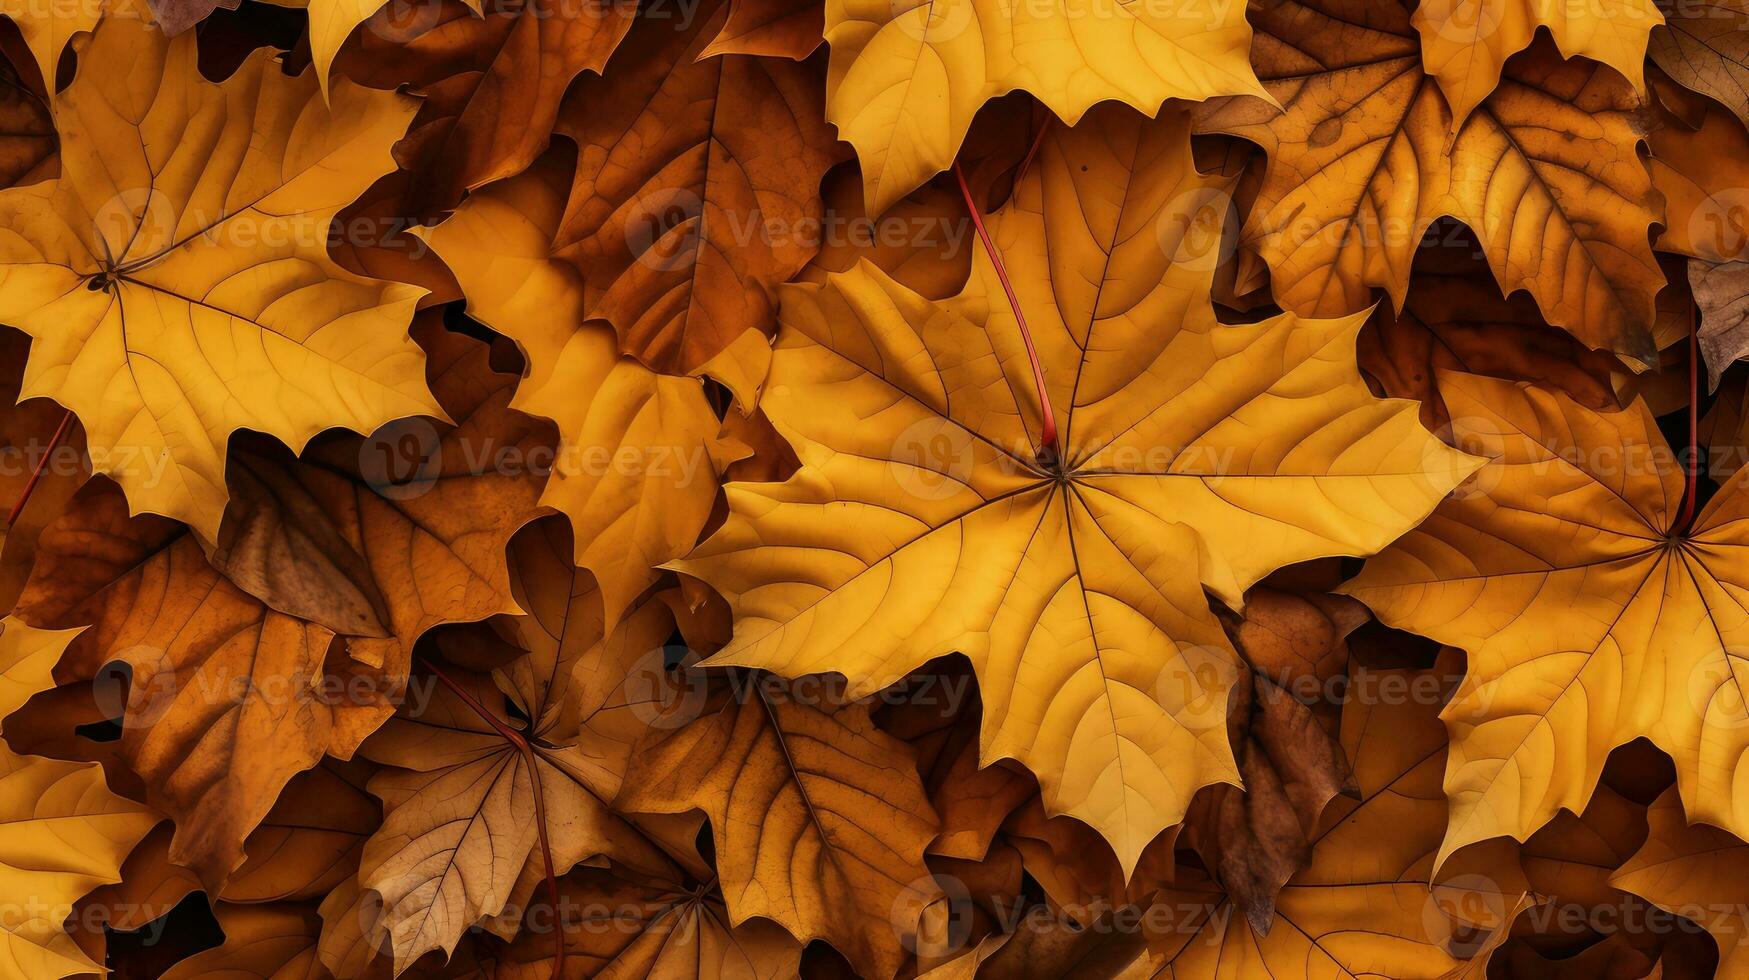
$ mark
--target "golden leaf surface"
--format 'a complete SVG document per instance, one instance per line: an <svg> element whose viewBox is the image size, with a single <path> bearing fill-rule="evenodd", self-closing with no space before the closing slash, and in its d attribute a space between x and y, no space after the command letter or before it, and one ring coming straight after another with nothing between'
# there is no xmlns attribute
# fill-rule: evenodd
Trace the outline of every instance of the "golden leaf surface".
<svg viewBox="0 0 1749 980"><path fill-rule="evenodd" d="M1523 841L1563 810L1583 812L1611 749L1643 736L1673 757L1682 798L1694 818L1729 828L1749 828L1749 801L1735 773L1749 730L1741 686L1749 676L1745 655L1749 581L1744 581L1749 474L1738 474L1701 510L1690 529L1676 527L1683 495L1683 473L1643 403L1608 414L1579 406L1562 394L1479 377L1449 375L1441 382L1459 448L1492 458L1470 485L1442 504L1428 521L1372 560L1343 590L1367 603L1383 622L1466 650L1467 676L1444 713L1453 742L1445 780L1452 814L1441 856L1472 842L1505 835Z"/></svg>
<svg viewBox="0 0 1749 980"><path fill-rule="evenodd" d="M1421 38L1422 60L1438 82L1452 111L1454 132L1499 83L1507 59L1529 47L1539 28L1548 31L1565 58L1585 57L1616 69L1640 91L1644 92L1643 67L1651 32L1665 20L1653 0L1603 0L1581 6L1552 0L1431 0L1417 7L1412 21Z"/></svg>
<svg viewBox="0 0 1749 980"><path fill-rule="evenodd" d="M1009 205L989 220L1026 315L1065 437L1057 463L1038 459L1028 427L1040 416L1030 366L987 255L978 257L966 291L942 303L925 300L865 263L820 285L788 285L762 407L800 458L801 470L784 484L731 483L727 524L675 568L711 583L735 611L734 640L709 663L758 667L789 676L832 670L849 676L851 698L879 690L931 659L958 650L975 665L984 701L983 763L1012 756L1039 775L1049 810L1083 819L1109 839L1128 871L1159 831L1179 821L1196 787L1237 778L1223 723L1237 659L1208 607L1203 588L1238 608L1245 589L1276 567L1323 555L1373 553L1418 521L1477 464L1440 444L1418 425L1412 403L1374 399L1355 370L1354 337L1363 316L1320 321L1285 315L1242 327L1217 324L1207 298L1213 263L1186 238L1187 218L1218 186L1190 168L1186 117L1174 112L1153 123L1115 106L1072 130L1054 129Z"/></svg>
<svg viewBox="0 0 1749 980"><path fill-rule="evenodd" d="M410 99L340 83L325 107L309 74L287 77L265 51L257 51L222 85L199 74L193 35L167 40L148 23L115 16L98 27L55 111L61 143L61 174L56 180L0 191L0 318L33 336L22 396L49 396L79 414L95 468L121 483L133 508L174 516L212 540L225 502L224 464L228 438L242 428L269 433L297 450L322 429L341 426L366 433L391 418L442 413L423 385L423 355L405 331L420 290L367 280L345 272L327 256L330 218L392 166L388 151L411 115Z"/></svg>
<svg viewBox="0 0 1749 980"><path fill-rule="evenodd" d="M599 583L610 624L657 578L656 566L685 554L697 542L717 494L719 473L738 453L719 438L720 425L698 380L656 373L620 353L614 333L598 321L587 321L573 267L549 256L548 248L564 205L565 172L551 155L526 174L476 193L451 219L425 233L433 248L458 272L473 315L517 342L529 360L528 376L517 387L512 407L556 421L561 434L542 503L564 513L572 522L578 565L591 571Z"/></svg>
<svg viewBox="0 0 1749 980"><path fill-rule="evenodd" d="M1645 132L1639 97L1620 75L1582 59L1563 61L1547 43L1536 43L1506 66L1500 84L1459 125L1423 61L1408 7L1398 2L1362 4L1338 0L1266 0L1259 12L1252 60L1281 111L1251 99L1210 104L1199 126L1244 137L1262 146L1270 157L1266 176L1241 237L1267 261L1279 305L1305 316L1339 316L1365 308L1382 287L1402 310L1416 248L1433 220L1449 214L1473 230L1504 293L1527 289L1549 322L1585 341L1655 366L1654 296L1664 281L1647 242L1648 225L1662 217L1661 201L1638 154Z"/></svg>
<svg viewBox="0 0 1749 980"><path fill-rule="evenodd" d="M1434 878L1435 854L1446 817L1439 783L1445 739L1436 712L1437 700L1413 695L1393 699L1357 700L1344 707L1341 736L1361 792L1357 799L1337 798L1325 812L1322 828L1313 841L1311 862L1281 890L1273 927L1261 933L1231 906L1232 899L1185 871L1177 885L1162 892L1154 909L1167 927L1150 930L1147 948L1129 975L1176 980L1244 980L1300 976L1421 978L1431 980L1462 975L1468 958L1485 963L1488 952L1505 940L1509 924L1526 903L1525 880L1506 850ZM1404 691L1439 692L1437 673L1355 668L1355 680L1379 691L1396 681Z"/></svg>
<svg viewBox="0 0 1749 980"><path fill-rule="evenodd" d="M6 827L0 838L0 892L6 896L7 912L0 924L0 973L13 977L46 980L101 971L64 930L74 902L98 886L119 880L121 864L159 817L137 804L109 791L100 765L21 755L0 744L0 820ZM50 673L76 631L38 630L10 616L0 623L0 719L19 709L30 696L54 686Z"/></svg>
<svg viewBox="0 0 1749 980"><path fill-rule="evenodd" d="M868 212L877 215L953 162L978 110L988 101L1017 89L1030 93L1071 126L1097 103L1113 99L1153 115L1167 99L1199 100L1222 95L1264 94L1245 59L1252 37L1241 3L1124 3L1117 0L1078 0L1062 3L1008 3L995 0L941 0L925 3L892 3L887 0L827 0L824 33L831 50L826 116L857 151Z"/></svg>

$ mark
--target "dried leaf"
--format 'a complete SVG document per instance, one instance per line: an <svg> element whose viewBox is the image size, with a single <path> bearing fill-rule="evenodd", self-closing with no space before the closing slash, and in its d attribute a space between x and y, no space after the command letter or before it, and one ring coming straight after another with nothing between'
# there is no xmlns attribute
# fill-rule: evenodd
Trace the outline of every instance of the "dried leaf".
<svg viewBox="0 0 1749 980"><path fill-rule="evenodd" d="M1459 125L1424 66L1407 5L1389 1L1352 11L1340 0L1265 0L1252 61L1283 112L1252 99L1211 104L1198 125L1255 141L1269 154L1267 177L1241 236L1268 261L1278 303L1304 316L1340 316L1364 309L1382 287L1398 310L1405 307L1412 260L1426 230L1440 217L1453 216L1473 230L1503 291L1528 290L1551 324L1564 328L1590 347L1609 349L1655 367L1656 350L1651 341L1655 294L1663 281L1647 241L1648 226L1661 218L1660 202L1637 151L1646 134L1636 94L1622 77L1581 59L1563 62L1549 43L1539 41L1508 63L1499 86Z"/></svg>

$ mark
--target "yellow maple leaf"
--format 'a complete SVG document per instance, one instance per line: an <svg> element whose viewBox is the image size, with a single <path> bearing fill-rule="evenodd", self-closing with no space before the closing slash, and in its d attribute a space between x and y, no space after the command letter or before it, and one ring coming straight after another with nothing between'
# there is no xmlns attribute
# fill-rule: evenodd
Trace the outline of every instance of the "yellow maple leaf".
<svg viewBox="0 0 1749 980"><path fill-rule="evenodd" d="M712 662L765 668L787 676L837 670L851 678L851 698L877 691L932 658L959 650L974 663L984 698L983 762L1013 756L1039 775L1050 811L1074 814L1106 835L1128 870L1160 830L1179 821L1198 786L1237 779L1223 724L1238 663L1202 592L1205 587L1237 609L1247 586L1284 564L1324 555L1373 553L1419 520L1477 464L1437 442L1416 422L1413 403L1374 399L1355 370L1354 338L1363 317L1318 321L1285 315L1241 327L1218 324L1207 299L1214 261L1193 219L1220 184L1193 171L1185 115L1169 110L1153 122L1115 105L1049 137L1011 202L990 221L1037 345L1052 404L1065 410L1063 448L1051 458L1036 457L1027 427L1041 416L1031 366L989 257L980 255L963 294L933 303L865 263L820 284L787 285L762 407L799 456L802 469L784 484L732 483L727 524L675 568L713 584L734 607L735 638Z"/></svg>
<svg viewBox="0 0 1749 980"><path fill-rule="evenodd" d="M1243 3L1131 4L1116 0L1081 0L1075 3L1010 3L999 0L937 0L921 3L875 0L827 0L824 33L830 49L826 116L858 153L869 213L877 214L951 164L979 108L988 100L1018 89L1028 91L1072 126L1096 103L1115 99L1152 114L1168 98L1199 100L1221 95L1264 94L1245 59L1252 38Z"/></svg>
<svg viewBox="0 0 1749 980"><path fill-rule="evenodd" d="M101 23L81 57L78 75L56 102L62 171L58 180L0 191L0 318L33 336L21 397L49 396L74 411L86 427L93 466L121 483L133 508L177 517L212 541L225 503L224 466L227 439L241 427L266 432L297 449L322 429L345 426L366 433L387 420L414 414L443 415L424 385L424 357L405 331L421 289L364 279L341 270L327 255L330 218L393 165L388 152L413 112L410 99L344 84L336 87L331 106L323 107L309 73L288 78L265 50L256 52L222 85L200 76L192 34L169 40L141 20L113 17Z"/></svg>
<svg viewBox="0 0 1749 980"><path fill-rule="evenodd" d="M1610 349L1656 367L1652 336L1656 292L1665 282L1648 243L1648 226L1662 218L1662 201L1639 154L1645 131L1641 100L1615 72L1583 60L1563 61L1548 43L1538 42L1511 60L1498 87L1459 124L1423 63L1408 4L1394 1L1366 6L1355 19L1338 0L1265 0L1257 17L1259 37L1252 54L1259 75L1283 110L1249 99L1222 100L1204 108L1199 126L1252 140L1268 152L1269 166L1240 238L1268 263L1277 302L1305 316L1341 316L1369 306L1382 287L1399 311L1405 304L1413 258L1427 229L1440 217L1454 217L1473 230L1504 294L1528 290L1550 324L1564 328L1591 347Z"/></svg>
<svg viewBox="0 0 1749 980"><path fill-rule="evenodd" d="M1460 127L1472 110L1496 88L1507 58L1529 47L1538 28L1547 29L1565 57L1587 57L1616 69L1643 93L1643 69L1650 33L1665 21L1653 0L1605 0L1582 6L1551 0L1431 0L1416 7L1412 23L1421 36L1422 59L1451 105L1453 131Z"/></svg>
<svg viewBox="0 0 1749 980"><path fill-rule="evenodd" d="M159 819L144 807L109 792L101 766L18 754L0 744L0 818L7 830L0 838L0 891L7 907L0 923L0 976L50 980L71 975L103 972L67 935L64 926L73 902L97 886L119 880L119 868L129 852ZM34 629L14 618L0 622L0 719L20 708L32 695L52 687L51 671L77 630L54 631Z"/></svg>
<svg viewBox="0 0 1749 980"><path fill-rule="evenodd" d="M1738 473L1685 530L1677 526L1684 490L1681 466L1658 438L1655 420L1641 401L1620 412L1593 412L1561 394L1503 381L1448 373L1441 382L1458 447L1493 458L1468 488L1441 505L1428 521L1370 562L1343 590L1367 603L1383 622L1465 649L1469 655L1467 676L1444 713L1453 741L1445 782L1452 815L1442 853L1499 835L1524 840L1563 810L1583 812L1611 749L1643 736L1672 756L1683 801L1695 819L1749 833L1749 810L1738 769L1749 735L1742 685L1749 680L1749 541L1744 541L1749 475Z"/></svg>

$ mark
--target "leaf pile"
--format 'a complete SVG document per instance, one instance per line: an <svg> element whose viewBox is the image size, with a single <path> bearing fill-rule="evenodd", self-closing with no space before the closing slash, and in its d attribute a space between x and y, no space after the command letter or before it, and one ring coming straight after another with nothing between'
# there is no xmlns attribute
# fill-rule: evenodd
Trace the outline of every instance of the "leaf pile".
<svg viewBox="0 0 1749 980"><path fill-rule="evenodd" d="M961 0L0 0L0 599L0 977L574 980L590 978L1690 978L1749 976L1749 366L1749 17L1743 1L1261 0L1245 4Z"/></svg>

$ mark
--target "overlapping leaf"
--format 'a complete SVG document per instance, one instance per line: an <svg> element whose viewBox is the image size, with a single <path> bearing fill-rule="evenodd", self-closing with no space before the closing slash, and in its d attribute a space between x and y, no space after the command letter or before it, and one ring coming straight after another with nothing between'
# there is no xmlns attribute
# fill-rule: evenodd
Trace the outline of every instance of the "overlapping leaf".
<svg viewBox="0 0 1749 980"><path fill-rule="evenodd" d="M529 173L476 194L455 216L429 233L429 240L463 281L472 313L517 342L529 360L528 375L517 388L513 406L558 422L560 437L543 503L565 513L572 523L578 564L592 572L599 584L610 623L656 579L658 564L685 554L698 539L715 499L720 471L740 450L718 438L719 424L697 380L658 374L620 354L612 332L598 321L589 321L575 269L547 251L561 212L566 175L562 155L549 155Z"/></svg>
<svg viewBox="0 0 1749 980"><path fill-rule="evenodd" d="M1648 52L1650 59L1682 85L1716 99L1749 125L1749 29L1745 25L1749 11L1739 0L1701 0L1697 2L1667 2L1659 5L1666 15L1666 25L1652 32Z"/></svg>
<svg viewBox="0 0 1749 980"><path fill-rule="evenodd" d="M1435 877L1435 855L1445 818L1439 783L1444 740L1434 704L1406 698L1394 703L1354 702L1343 711L1342 738L1361 790L1358 800L1338 799L1325 814L1323 828L1314 841L1311 864L1290 881L1277 902L1277 922L1265 932L1235 913L1226 894L1196 882L1193 875L1159 897L1167 928L1151 930L1132 975L1189 980L1211 977L1368 976L1439 978L1458 975L1467 959L1482 956L1505 939L1507 927L1527 902L1524 880L1503 850L1473 864L1473 870ZM1355 941L1354 930L1363 928L1372 941Z"/></svg>
<svg viewBox="0 0 1749 980"><path fill-rule="evenodd" d="M481 13L459 0L429 1L412 5L393 4L377 12L336 60L335 71L363 84L386 89L416 83L424 99L395 157L415 182L405 206L420 216L453 208L466 191L525 170L546 146L567 87L583 71L599 73L632 24L637 5L627 0L587 0L582 6L559 0L512 0Z"/></svg>
<svg viewBox="0 0 1749 980"><path fill-rule="evenodd" d="M466 929L483 924L506 935L513 935L549 857L560 875L584 859L602 856L636 867L660 866L661 851L606 804L619 789L630 744L624 726L637 723L636 706L608 698L672 629L655 603L608 635L603 630L601 599L588 574L569 572L569 542L548 523L530 528L513 543L513 558L531 613L517 625L526 653L488 674L438 667L439 677L366 743L363 755L388 767L370 780L369 788L386 806L383 825L364 846L359 882L368 892L358 916L380 907L367 924L366 939L375 950L392 956L397 973L429 950L452 952ZM585 665L612 680L592 687L572 675ZM323 960L333 965L343 954L325 944ZM505 738L500 728L519 732L522 745Z"/></svg>
<svg viewBox="0 0 1749 980"><path fill-rule="evenodd" d="M100 481L87 486L40 540L38 565L19 603L23 619L49 628L92 625L74 640L56 671L58 681L89 683L105 675L105 665L117 660L128 667L121 753L147 783L147 802L178 822L171 857L216 889L243 860L243 840L267 814L287 781L329 753L345 757L393 711L394 679L349 663L330 629L274 611L224 578L207 561L187 529L159 517L128 518L126 503L113 485Z"/></svg>
<svg viewBox="0 0 1749 980"><path fill-rule="evenodd" d="M325 107L309 74L287 77L264 50L256 52L222 85L200 77L192 35L167 40L147 23L117 16L101 24L81 57L79 74L57 102L62 174L54 181L0 191L0 221L11 231L0 244L0 318L34 337L22 393L53 398L79 414L95 467L121 483L133 508L175 516L211 541L223 510L226 443L241 427L269 433L297 450L322 429L340 426L366 432L395 417L442 414L423 384L423 356L404 330L419 290L360 279L341 270L326 254L329 219L392 165L387 153L413 110L408 99L339 83Z"/></svg>
<svg viewBox="0 0 1749 980"><path fill-rule="evenodd" d="M1098 0L1077 4L1036 4L962 0L895 4L880 0L831 0L826 4L825 37L831 49L826 115L858 153L868 211L877 215L953 162L980 106L1016 88L1030 93L1071 126L1100 101L1121 101L1152 115L1169 98L1197 100L1224 95L1263 94L1245 59L1251 36L1242 5L1224 3L1144 5Z"/></svg>
<svg viewBox="0 0 1749 980"><path fill-rule="evenodd" d="M11 975L52 980L101 970L71 939L63 927L73 902L94 888L117 879L123 859L159 818L144 808L109 791L98 765L21 755L0 744L0 818L8 828L0 845L0 885L7 897L7 912L0 924L0 952ZM37 630L10 616L0 624L0 719L18 709L31 696L53 685L50 672L74 633Z"/></svg>
<svg viewBox="0 0 1749 980"><path fill-rule="evenodd" d="M576 269L584 315L608 320L619 333L622 349L658 370L685 374L708 360L748 328L770 329L771 291L801 268L819 245L819 182L837 153L823 115L819 65L735 54L707 55L704 50L728 13L725 3L705 2L682 24L667 9L648 9L600 78L587 78L568 95L556 130L578 145L576 173L551 245L555 255Z"/></svg>
<svg viewBox="0 0 1749 980"><path fill-rule="evenodd" d="M1538 29L1548 30L1564 57L1582 56L1614 68L1643 92L1643 66L1651 32L1664 21L1653 0L1609 0L1584 7L1545 0L1430 0L1416 8L1413 23L1421 37L1422 57L1429 73L1436 78L1452 111L1454 132L1498 84L1507 59L1529 47Z"/></svg>
<svg viewBox="0 0 1749 980"><path fill-rule="evenodd" d="M634 812L705 811L715 834L716 861L733 923L759 916L778 922L799 940L828 939L865 976L887 978L899 970L924 908L938 893L921 858L938 825L905 747L874 728L866 705L846 704L818 684L798 689L752 677L740 688L711 691L698 719L665 732L659 729L638 745L618 804ZM688 697L705 699L708 692L697 688Z"/></svg>
<svg viewBox="0 0 1749 980"><path fill-rule="evenodd" d="M1742 971L1749 951L1740 940L1749 921L1736 886L1749 860L1749 845L1732 835L1704 823L1689 824L1677 791L1671 790L1654 802L1649 811L1650 832L1643 847L1623 864L1609 880L1616 886L1648 899L1664 909L1695 920L1717 939L1720 952L1717 976L1730 977Z"/></svg>
<svg viewBox="0 0 1749 980"><path fill-rule="evenodd" d="M1686 527L1679 526L1684 478L1642 403L1614 413L1594 412L1557 393L1475 377L1447 377L1443 384L1457 446L1492 458L1470 488L1442 504L1428 521L1371 561L1345 590L1368 604L1383 621L1468 651L1467 675L1445 715L1453 741L1446 779L1452 815L1441 854L1499 835L1525 840L1562 810L1583 811L1612 748L1645 736L1674 758L1682 798L1695 819L1749 831L1736 774L1749 716L1740 688L1744 680L1744 510L1749 484L1739 472Z"/></svg>
<svg viewBox="0 0 1749 980"><path fill-rule="evenodd" d="M1266 0L1260 11L1252 60L1282 111L1255 100L1231 100L1212 106L1200 125L1255 141L1269 154L1268 173L1242 235L1268 262L1278 303L1306 316L1337 316L1365 308L1380 287L1403 309L1413 257L1426 229L1440 216L1453 216L1474 231L1504 293L1528 290L1549 323L1565 328L1585 343L1655 365L1651 336L1655 294L1663 281L1647 241L1648 226L1661 218L1660 202L1638 153L1645 131L1639 98L1622 76L1583 59L1563 61L1547 43L1535 43L1505 66L1499 86L1460 122L1427 73L1407 4L1352 5L1335 0Z"/></svg>

